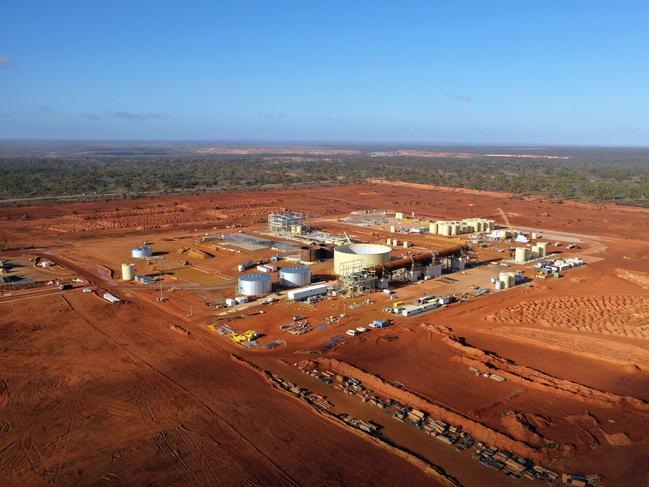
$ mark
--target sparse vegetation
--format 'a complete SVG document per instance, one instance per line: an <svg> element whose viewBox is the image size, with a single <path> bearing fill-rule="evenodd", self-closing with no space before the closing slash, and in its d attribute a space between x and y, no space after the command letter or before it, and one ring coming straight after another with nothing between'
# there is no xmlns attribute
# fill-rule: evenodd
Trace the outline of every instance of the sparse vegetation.
<svg viewBox="0 0 649 487"><path fill-rule="evenodd" d="M355 183L368 178L378 178L512 193L516 195L540 194L559 199L577 198L598 202L615 202L649 207L649 151L637 149L569 149L543 150L544 154L559 155L568 159L489 157L479 156L480 148L474 148L475 157L461 159L452 157L428 158L406 157L372 157L366 153L359 155L311 156L301 159L274 157L268 158L263 155L197 155L193 153L94 155L8 157L0 158L0 196L7 198L49 197L71 195L114 197L127 197L178 192L223 191L253 190L262 188Z"/></svg>

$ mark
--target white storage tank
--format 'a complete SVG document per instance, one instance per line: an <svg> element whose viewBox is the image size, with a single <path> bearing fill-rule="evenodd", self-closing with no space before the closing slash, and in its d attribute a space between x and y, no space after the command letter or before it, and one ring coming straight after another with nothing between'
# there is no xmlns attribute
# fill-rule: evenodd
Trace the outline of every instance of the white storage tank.
<svg viewBox="0 0 649 487"><path fill-rule="evenodd" d="M279 274L279 284L285 287L299 287L308 286L311 281L311 271L308 267L302 266L291 266L280 269Z"/></svg>
<svg viewBox="0 0 649 487"><path fill-rule="evenodd" d="M515 252L515 259L514 259L516 263L526 263L529 259L530 255L530 251L529 248L525 247L516 247Z"/></svg>
<svg viewBox="0 0 649 487"><path fill-rule="evenodd" d="M437 234L438 230L438 223L430 223L429 226L429 233L434 235Z"/></svg>
<svg viewBox="0 0 649 487"><path fill-rule="evenodd" d="M390 228L390 232L392 233L396 233L396 227L395 225L391 225Z"/></svg>
<svg viewBox="0 0 649 487"><path fill-rule="evenodd" d="M131 281L134 279L135 273L135 267L133 264L127 263L123 263L121 266L122 280L125 281Z"/></svg>
<svg viewBox="0 0 649 487"><path fill-rule="evenodd" d="M246 296L250 296L263 295L272 292L272 277L268 274L251 273L240 276L238 280L237 293Z"/></svg>
<svg viewBox="0 0 649 487"><path fill-rule="evenodd" d="M376 244L348 244L334 248L334 272L338 275L353 271L357 271L367 267L386 263L390 261L392 249L387 246Z"/></svg>
<svg viewBox="0 0 649 487"><path fill-rule="evenodd" d="M152 248L147 246L143 246L141 247L137 247L133 248L131 252L132 258L136 258L140 259L152 256L153 254Z"/></svg>

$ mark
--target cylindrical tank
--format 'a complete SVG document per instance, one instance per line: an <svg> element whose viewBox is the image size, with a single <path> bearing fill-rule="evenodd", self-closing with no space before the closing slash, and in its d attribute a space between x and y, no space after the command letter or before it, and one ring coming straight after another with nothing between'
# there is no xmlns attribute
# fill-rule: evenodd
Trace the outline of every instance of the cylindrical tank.
<svg viewBox="0 0 649 487"><path fill-rule="evenodd" d="M311 271L308 267L302 266L288 266L290 267L281 268L279 272L279 280L281 286L288 287L300 287L309 285L311 281Z"/></svg>
<svg viewBox="0 0 649 487"><path fill-rule="evenodd" d="M392 245L395 246L399 245L398 244L398 239L393 239L392 241Z"/></svg>
<svg viewBox="0 0 649 487"><path fill-rule="evenodd" d="M434 235L438 233L438 224L436 223L430 223L429 226L429 233Z"/></svg>
<svg viewBox="0 0 649 487"><path fill-rule="evenodd" d="M524 263L528 261L529 259L529 249L526 247L517 247L515 250L515 259L514 259L516 263Z"/></svg>
<svg viewBox="0 0 649 487"><path fill-rule="evenodd" d="M503 288L509 288L514 286L515 284L515 274L510 272L501 272L499 275L499 279L503 284Z"/></svg>
<svg viewBox="0 0 649 487"><path fill-rule="evenodd" d="M396 227L395 225L391 225L390 228L390 232L392 233L396 233Z"/></svg>
<svg viewBox="0 0 649 487"><path fill-rule="evenodd" d="M350 244L341 246L335 248L334 253L334 272L339 275L352 270L356 271L367 267L386 263L390 261L392 249L387 246L376 244Z"/></svg>
<svg viewBox="0 0 649 487"><path fill-rule="evenodd" d="M123 263L121 266L122 280L125 281L131 281L134 279L135 271L135 267L133 264L127 263Z"/></svg>
<svg viewBox="0 0 649 487"><path fill-rule="evenodd" d="M391 245L392 240L388 238L387 240L386 238L386 245Z"/></svg>
<svg viewBox="0 0 649 487"><path fill-rule="evenodd" d="M404 241L403 244L403 248L407 248L409 247L409 243L408 241Z"/></svg>
<svg viewBox="0 0 649 487"><path fill-rule="evenodd" d="M496 280L495 283L495 289L498 290L502 290L504 286L504 284L502 280Z"/></svg>
<svg viewBox="0 0 649 487"><path fill-rule="evenodd" d="M131 252L132 258L143 258L152 256L153 254L152 248L147 246L142 246L144 247L137 247L133 248Z"/></svg>
<svg viewBox="0 0 649 487"><path fill-rule="evenodd" d="M316 262L318 259L320 251L320 248L316 246L305 246L301 248L301 260L305 262Z"/></svg>
<svg viewBox="0 0 649 487"><path fill-rule="evenodd" d="M237 291L238 294L248 296L254 295L254 296L266 294L272 292L272 276L267 274L250 273L252 274L245 274L240 276L238 280Z"/></svg>

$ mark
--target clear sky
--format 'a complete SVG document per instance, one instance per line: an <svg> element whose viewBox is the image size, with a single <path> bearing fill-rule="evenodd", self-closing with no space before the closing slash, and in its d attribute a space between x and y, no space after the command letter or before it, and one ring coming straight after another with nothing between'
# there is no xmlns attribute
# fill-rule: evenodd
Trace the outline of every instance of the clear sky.
<svg viewBox="0 0 649 487"><path fill-rule="evenodd" d="M642 1L515 0L443 1L280 1L143 1L56 1L4 0L0 6L0 138L203 139L237 139L462 143L649 145L649 3Z"/></svg>

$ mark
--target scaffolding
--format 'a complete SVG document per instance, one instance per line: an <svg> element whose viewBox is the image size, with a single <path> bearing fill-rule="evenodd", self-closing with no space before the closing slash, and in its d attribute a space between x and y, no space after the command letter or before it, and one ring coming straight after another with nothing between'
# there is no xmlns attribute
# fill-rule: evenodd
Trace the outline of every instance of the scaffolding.
<svg viewBox="0 0 649 487"><path fill-rule="evenodd" d="M339 276L337 285L338 293L342 296L353 298L365 294L372 292L376 289L377 280L377 276L373 267L364 267L362 259L359 259L341 264L339 272Z"/></svg>
<svg viewBox="0 0 649 487"><path fill-rule="evenodd" d="M279 234L287 233L294 234L300 234L307 233L309 229L308 223L306 218L301 212L282 212L280 213L270 213L268 216L268 232Z"/></svg>

